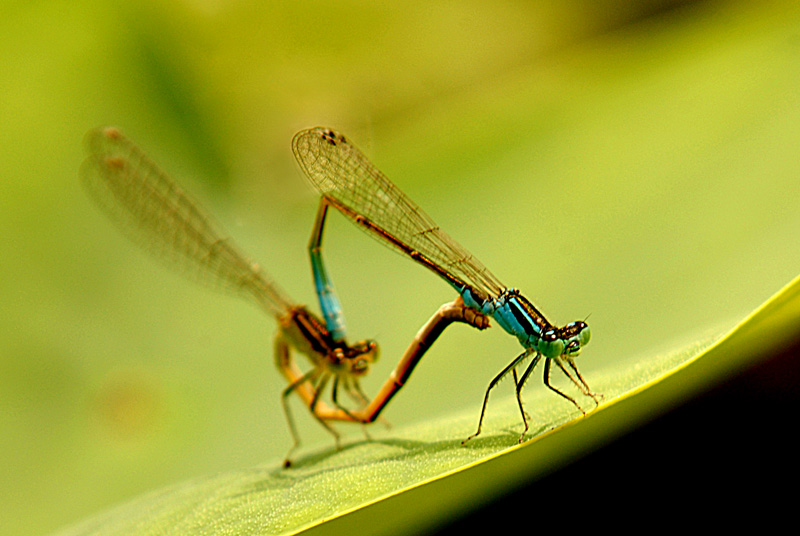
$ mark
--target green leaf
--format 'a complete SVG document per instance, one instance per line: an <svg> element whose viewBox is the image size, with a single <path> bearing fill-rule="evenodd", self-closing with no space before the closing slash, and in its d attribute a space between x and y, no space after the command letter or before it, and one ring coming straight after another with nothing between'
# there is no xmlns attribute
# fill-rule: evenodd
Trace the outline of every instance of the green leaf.
<svg viewBox="0 0 800 536"><path fill-rule="evenodd" d="M330 533L344 533L342 523L365 534L380 533L389 525L395 532L406 533L432 520L430 516L453 510L466 500L475 500L476 491L488 495L509 485L544 473L577 453L649 418L682 397L693 394L713 378L732 373L756 355L771 353L800 333L800 277L725 336L697 342L681 351L652 356L618 370L609 370L594 382L607 395L604 404L581 418L558 398L547 393L530 397L538 429L531 440L516 446L519 424L514 401L508 398L494 407L485 433L462 447L461 440L470 432L474 415L465 414L395 430L388 438L350 443L339 451L327 450L301 458L292 468L282 469L278 460L263 467L198 479L153 493L62 532L57 536L134 536L146 534L239 535L291 534L327 522ZM366 508L389 497L394 499L378 508ZM332 520L350 514L338 524ZM480 481L480 490L470 485Z"/></svg>

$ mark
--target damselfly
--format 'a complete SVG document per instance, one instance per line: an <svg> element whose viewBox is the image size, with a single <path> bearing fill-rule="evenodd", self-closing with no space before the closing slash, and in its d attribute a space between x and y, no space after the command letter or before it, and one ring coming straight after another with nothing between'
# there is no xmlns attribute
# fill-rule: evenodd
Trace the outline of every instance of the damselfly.
<svg viewBox="0 0 800 536"><path fill-rule="evenodd" d="M544 382L547 387L572 403L584 414L582 407L570 396L550 384L551 363L555 364L583 393L599 405L599 394L592 392L577 369L574 359L590 339L590 329L584 321L575 321L560 327L551 324L537 308L517 290L505 287L487 268L435 224L427 215L368 160L366 156L341 134L332 130L319 127L298 132L293 139L293 152L302 170L322 195L312 240L312 260L316 280L331 285L323 265L320 252L324 222L328 207L334 207L360 227L390 247L403 253L441 277L457 291L464 304L481 314L494 318L504 330L518 339L525 350L491 380L485 394L477 430L467 441L480 433L490 393L500 380L511 371L516 387L516 398L524 425L521 443L528 429L528 416L524 409L521 394L524 384L540 360L544 356ZM520 376L516 369L529 361Z"/></svg>
<svg viewBox="0 0 800 536"><path fill-rule="evenodd" d="M464 305L460 299L441 307L419 331L376 397L370 401L361 389L359 381L378 358L378 344L367 339L351 345L345 341L344 324L340 322L334 331L302 305L295 304L267 275L259 266L247 258L198 204L117 129L108 127L94 130L87 135L88 157L83 166L81 175L86 189L102 210L132 239L157 257L194 275L196 279L214 286L235 291L247 297L277 319L279 328L274 343L276 365L289 383L282 393L282 405L294 443L286 457L285 466L300 440L288 403L289 395L297 393L317 421L334 435L338 447L339 435L328 421L373 422L404 382L429 347L451 322L461 322L482 329L488 326L488 318ZM291 354L293 350L306 356L312 367L303 373ZM345 407L337 398L340 388L354 401L356 409ZM321 399L322 393L330 383L331 406ZM324 310L329 311L329 294L320 297Z"/></svg>

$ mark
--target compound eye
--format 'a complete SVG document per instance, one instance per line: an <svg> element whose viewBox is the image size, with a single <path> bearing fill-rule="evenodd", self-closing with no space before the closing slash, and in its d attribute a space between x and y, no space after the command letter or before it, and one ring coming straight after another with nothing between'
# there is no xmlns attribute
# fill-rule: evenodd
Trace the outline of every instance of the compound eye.
<svg viewBox="0 0 800 536"><path fill-rule="evenodd" d="M591 338L591 331L588 325L585 326L578 335L578 341L581 347L583 347L587 345Z"/></svg>

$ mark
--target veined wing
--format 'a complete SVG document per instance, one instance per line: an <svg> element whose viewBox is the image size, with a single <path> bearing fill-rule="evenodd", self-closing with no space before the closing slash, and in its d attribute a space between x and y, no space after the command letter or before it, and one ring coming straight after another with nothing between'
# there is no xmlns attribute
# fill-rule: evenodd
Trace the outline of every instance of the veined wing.
<svg viewBox="0 0 800 536"><path fill-rule="evenodd" d="M93 130L87 136L86 142L89 155L81 170L83 182L88 192L100 207L121 229L127 236L157 257L209 286L228 289L250 295L266 310L276 316L283 316L292 305L291 300L259 269L258 265L247 259L231 241L220 232L210 216L174 182L116 128L107 127Z"/></svg>
<svg viewBox="0 0 800 536"><path fill-rule="evenodd" d="M304 173L322 194L369 220L373 224L426 257L447 272L468 285L490 296L498 297L505 288L490 271L459 244L437 226L433 220L426 214L369 161L365 155L341 134L329 129L317 127L299 132L293 139L293 152ZM383 244L400 249L381 235L372 234L384 238Z"/></svg>

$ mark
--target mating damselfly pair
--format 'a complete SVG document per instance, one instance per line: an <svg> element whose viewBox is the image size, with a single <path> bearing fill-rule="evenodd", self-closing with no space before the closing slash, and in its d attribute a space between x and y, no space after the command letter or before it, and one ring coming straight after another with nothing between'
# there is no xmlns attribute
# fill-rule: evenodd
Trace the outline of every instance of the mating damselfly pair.
<svg viewBox="0 0 800 536"><path fill-rule="evenodd" d="M315 128L298 132L291 143L299 167L322 195L308 248L322 319L294 301L225 235L209 214L188 194L115 127L92 130L86 138L89 155L81 170L82 181L93 199L129 237L164 261L193 270L198 279L242 293L276 318L278 325L274 348L276 364L288 383L282 394L282 405L294 442L284 464L289 465L291 454L301 443L287 399L296 393L319 423L340 440L330 421L374 422L395 394L401 389L430 346L452 322L463 323L482 330L488 327L490 317L519 341L525 350L491 380L484 398L477 431L464 442L480 434L490 393L499 381L511 372L516 388L516 397L524 426L519 442L527 433L529 417L523 407L521 389L539 361L544 357L544 384L584 412L576 400L550 384L551 365L555 364L584 394L598 403L599 394L593 393L576 368L574 359L589 341L591 332L583 320L558 327L552 324L517 290L504 287L490 271L444 232L342 135L329 129ZM378 393L371 399L363 392L359 381L378 357L378 344L370 339L348 344L341 306L322 257L322 242L327 213L331 207L391 248L396 249L441 277L457 291L458 298L441 306L415 336ZM305 355L311 366L304 372L294 358L293 352ZM350 407L340 400L341 391L352 400ZM330 403L321 397L330 385Z"/></svg>

